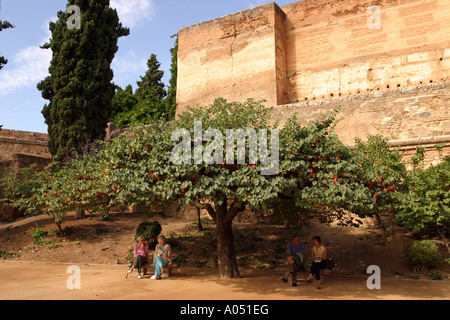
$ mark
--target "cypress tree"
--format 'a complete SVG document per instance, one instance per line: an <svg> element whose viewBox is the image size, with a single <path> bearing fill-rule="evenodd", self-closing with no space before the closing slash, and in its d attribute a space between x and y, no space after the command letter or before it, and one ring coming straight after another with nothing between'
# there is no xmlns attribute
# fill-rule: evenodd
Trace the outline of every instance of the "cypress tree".
<svg viewBox="0 0 450 320"><path fill-rule="evenodd" d="M42 113L48 126L48 132L50 137L49 150L57 162L73 151L80 152L82 146L91 141L104 138L106 125L112 114L112 99L115 93L115 87L112 82L113 72L110 67L113 59L118 49L118 38L129 34L129 29L122 27L115 9L110 8L110 0L69 0L67 5L77 5L80 9L81 29L70 29L67 23L72 14L62 11L58 12L58 19L56 23L50 22L51 41L42 48L51 48L53 56L49 70L50 75L36 86L42 93L42 97L50 102L44 106Z"/></svg>
<svg viewBox="0 0 450 320"><path fill-rule="evenodd" d="M143 100L150 96L157 99L162 100L166 95L165 84L161 81L164 75L164 71L160 70L161 64L157 59L157 57L155 54L151 54L150 58L148 59L147 64L148 69L144 76L137 83L138 87L135 92L136 97L141 100Z"/></svg>
<svg viewBox="0 0 450 320"><path fill-rule="evenodd" d="M178 34L172 36L172 38L175 38L175 43L174 47L170 50L172 57L171 70L170 68L171 73L171 77L169 81L169 86L167 95L166 100L166 112L168 116L168 120L175 120L176 106L177 82L177 66L178 58L177 60L178 48Z"/></svg>

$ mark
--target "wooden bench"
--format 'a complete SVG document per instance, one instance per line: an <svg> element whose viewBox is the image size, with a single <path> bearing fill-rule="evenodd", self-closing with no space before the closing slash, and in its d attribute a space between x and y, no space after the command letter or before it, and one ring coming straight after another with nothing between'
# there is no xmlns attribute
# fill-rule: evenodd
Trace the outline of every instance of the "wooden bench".
<svg viewBox="0 0 450 320"><path fill-rule="evenodd" d="M148 269L154 269L155 267L153 265L151 260L149 263L146 263L142 265L142 269L143 273L144 276L148 275ZM167 270L168 276L171 276L172 274L173 265L169 265L171 266L167 266L163 267L164 272L165 274ZM130 268L132 267L132 263L131 262L129 266Z"/></svg>
<svg viewBox="0 0 450 320"><path fill-rule="evenodd" d="M152 263L147 263L142 266L143 274L144 276L148 275L148 269L154 269L154 265L153 267ZM167 267L163 267L164 273L166 273L166 269L169 277L170 275L171 277L172 273L173 266L165 266Z"/></svg>

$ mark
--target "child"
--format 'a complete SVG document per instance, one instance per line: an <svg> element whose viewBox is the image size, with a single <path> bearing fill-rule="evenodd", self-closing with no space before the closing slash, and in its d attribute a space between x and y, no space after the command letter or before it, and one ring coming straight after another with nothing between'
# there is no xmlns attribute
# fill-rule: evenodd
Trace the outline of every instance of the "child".
<svg viewBox="0 0 450 320"><path fill-rule="evenodd" d="M146 243L144 237L140 236L137 240L138 242L134 247L134 255L133 264L128 273L129 275L133 270L133 269L137 267L138 269L138 279L141 279L141 273L142 265L148 262L149 261L148 256L149 247Z"/></svg>
<svg viewBox="0 0 450 320"><path fill-rule="evenodd" d="M163 272L163 267L168 266L170 267L172 263L171 248L170 244L166 244L166 239L164 236L160 235L158 238L158 244L155 249L153 264L155 268L155 275L153 275L150 279L157 280L161 279L161 275Z"/></svg>

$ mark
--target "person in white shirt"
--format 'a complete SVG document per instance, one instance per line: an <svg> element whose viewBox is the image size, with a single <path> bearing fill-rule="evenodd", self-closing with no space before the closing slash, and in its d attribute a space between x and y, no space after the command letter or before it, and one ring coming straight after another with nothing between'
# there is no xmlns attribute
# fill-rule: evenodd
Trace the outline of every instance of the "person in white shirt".
<svg viewBox="0 0 450 320"><path fill-rule="evenodd" d="M317 282L317 289L321 289L320 276L320 270L326 268L327 251L326 247L321 244L321 239L318 235L313 238L314 245L311 249L312 263L311 269L311 273L305 281L310 282L315 275Z"/></svg>

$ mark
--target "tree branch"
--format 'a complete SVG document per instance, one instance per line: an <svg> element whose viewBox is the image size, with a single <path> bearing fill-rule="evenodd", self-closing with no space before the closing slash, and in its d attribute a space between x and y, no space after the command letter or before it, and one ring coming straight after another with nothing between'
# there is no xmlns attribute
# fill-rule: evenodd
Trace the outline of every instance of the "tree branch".
<svg viewBox="0 0 450 320"><path fill-rule="evenodd" d="M207 210L208 213L215 222L216 220L216 213L214 209L210 204L204 203L195 203L194 206L199 209L202 209Z"/></svg>
<svg viewBox="0 0 450 320"><path fill-rule="evenodd" d="M239 213L244 211L245 209L245 204L241 204L241 206L236 206L237 200L235 199L228 210L227 214L225 218L225 222L231 224L234 219L237 215Z"/></svg>

